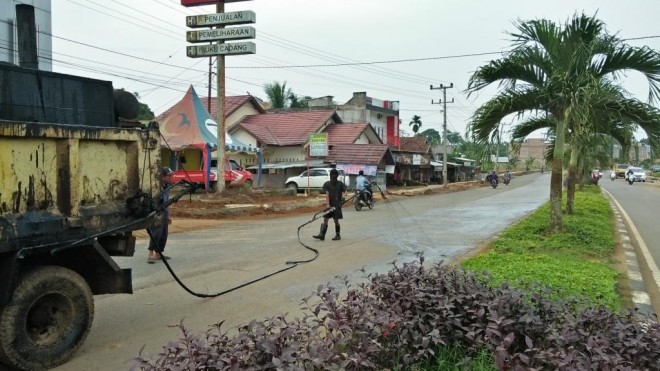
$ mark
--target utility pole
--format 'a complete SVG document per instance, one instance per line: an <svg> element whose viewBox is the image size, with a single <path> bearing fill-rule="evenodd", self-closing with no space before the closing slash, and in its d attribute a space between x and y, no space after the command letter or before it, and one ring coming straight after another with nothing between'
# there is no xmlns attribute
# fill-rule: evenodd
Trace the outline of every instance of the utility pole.
<svg viewBox="0 0 660 371"><path fill-rule="evenodd" d="M433 87L433 85L430 85L430 90L443 90L443 98L441 101L435 102L432 99L432 104L444 104L443 113L444 118L443 123L443 134L442 138L443 146L443 156L442 179L442 187L446 188L448 182L447 177L447 164L448 160L447 147L447 105L446 90L454 87L452 82L449 86L445 86L441 83L439 87ZM453 97L450 103L455 102Z"/></svg>
<svg viewBox="0 0 660 371"><path fill-rule="evenodd" d="M224 109L225 87L225 55L218 55L217 58L217 120L217 165L218 170L217 189L219 193L225 190L225 159L226 155L225 144L225 124ZM224 0L221 0L216 5L216 13L224 13ZM220 29L224 28L224 25L219 25L215 28ZM218 43L224 43L224 40L219 40Z"/></svg>

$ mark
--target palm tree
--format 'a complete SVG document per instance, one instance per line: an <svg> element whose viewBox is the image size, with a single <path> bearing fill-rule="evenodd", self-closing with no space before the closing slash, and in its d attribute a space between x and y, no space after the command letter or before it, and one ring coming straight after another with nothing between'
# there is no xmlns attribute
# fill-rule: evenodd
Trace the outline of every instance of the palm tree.
<svg viewBox="0 0 660 371"><path fill-rule="evenodd" d="M517 32L509 34L514 37L513 50L505 56L479 68L470 79L468 90L471 94L496 82L501 83L502 89L496 96L477 109L469 125L476 138L485 142L497 129L501 120L508 115L515 114L524 118L527 114L542 113L546 114L554 133L550 198L551 202L550 231L557 232L562 231L562 165L566 135L569 129L579 139L581 133L593 132L593 118L606 112L608 117L628 117L653 129L648 135L650 142L657 146L660 142L660 116L656 109L635 99L613 94L606 89L600 90L604 81L624 93L622 86L614 85L621 72L632 70L642 72L649 82L649 100L660 99L660 54L646 47L637 48L627 45L620 39L607 34L604 23L595 18L583 15L575 15L562 26L548 20L535 20L516 23Z"/></svg>
<svg viewBox="0 0 660 371"><path fill-rule="evenodd" d="M418 132L422 125L421 117L415 114L409 124L409 126L412 126L412 129L415 134Z"/></svg>
<svg viewBox="0 0 660 371"><path fill-rule="evenodd" d="M281 83L276 81L272 83L266 83L264 86L264 91L268 98L271 104L271 108L284 108L287 106L287 102L290 98L293 93L292 93L291 89L286 90L286 82Z"/></svg>

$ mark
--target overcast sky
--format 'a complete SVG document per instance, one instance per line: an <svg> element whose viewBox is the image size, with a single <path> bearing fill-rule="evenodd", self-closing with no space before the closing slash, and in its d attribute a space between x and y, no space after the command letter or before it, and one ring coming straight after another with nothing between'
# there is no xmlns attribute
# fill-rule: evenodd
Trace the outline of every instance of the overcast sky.
<svg viewBox="0 0 660 371"><path fill-rule="evenodd" d="M595 14L607 24L609 32L618 33L621 38L659 37L627 41L632 45L660 48L660 1L652 0L547 1L523 0L253 0L225 4L225 11L253 10L256 14L256 55L226 57L226 95L250 94L266 100L262 85L276 81L285 82L296 94L317 97L330 95L341 105L351 98L353 92L365 91L372 98L400 101L401 129L413 133L408 124L414 114L422 117L422 130L431 128L441 131L443 118L440 105L430 103L441 98L441 90L430 90L428 86L453 83L455 88L447 90L447 99L456 101L447 107L448 130L464 133L466 124L475 109L495 92L495 88L469 97L464 92L469 77L477 67L497 57L510 46L510 39L505 32L514 30L512 21L542 18L563 21L576 12ZM53 53L54 71L110 80L115 87L137 92L157 115L179 100L192 83L200 96L207 96L208 58L191 59L186 56L185 15L215 13L215 6L185 8L176 0L52 0ZM642 100L647 98L648 86L642 77L630 73L623 85ZM393 62L364 65L296 68L291 66L386 61Z"/></svg>

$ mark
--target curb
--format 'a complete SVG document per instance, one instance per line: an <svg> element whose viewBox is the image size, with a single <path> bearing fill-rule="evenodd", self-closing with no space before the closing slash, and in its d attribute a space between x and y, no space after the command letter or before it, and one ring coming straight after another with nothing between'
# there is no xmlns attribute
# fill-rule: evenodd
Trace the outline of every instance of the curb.
<svg viewBox="0 0 660 371"><path fill-rule="evenodd" d="M631 231L625 222L631 223L625 212L609 192L604 190L608 197L615 219L615 228L621 240L621 244L625 257L625 262L626 272L631 290L632 302L642 315L651 315L660 313L660 310L655 312L652 298L649 292L658 292L660 288L657 286L653 276L649 277L644 277L640 268L640 264L645 265L647 269L649 264L645 259L643 252L636 248L639 244L634 231Z"/></svg>

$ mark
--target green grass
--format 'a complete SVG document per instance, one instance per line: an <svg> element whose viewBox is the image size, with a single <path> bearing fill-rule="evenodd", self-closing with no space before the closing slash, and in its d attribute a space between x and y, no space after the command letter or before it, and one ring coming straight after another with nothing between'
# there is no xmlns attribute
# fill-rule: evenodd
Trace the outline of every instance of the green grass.
<svg viewBox="0 0 660 371"><path fill-rule="evenodd" d="M506 280L511 286L527 289L537 282L552 289L554 298L563 298L576 297L586 299L594 305L605 305L613 309L621 308L623 304L617 289L618 274L611 259L615 248L613 217L609 203L596 186L586 186L583 192L575 192L575 215L564 215L564 233L552 234L547 232L549 221L549 203L543 206L523 220L505 230L491 245L491 249L487 253L465 260L462 264L466 269L478 272L490 272L494 279L492 284L499 284Z"/></svg>
<svg viewBox="0 0 660 371"><path fill-rule="evenodd" d="M417 365L412 367L412 371L460 371L464 370L479 371L493 371L497 370L492 354L488 351L484 350L474 355L469 355L460 346L447 346L438 349L434 360L424 365Z"/></svg>

